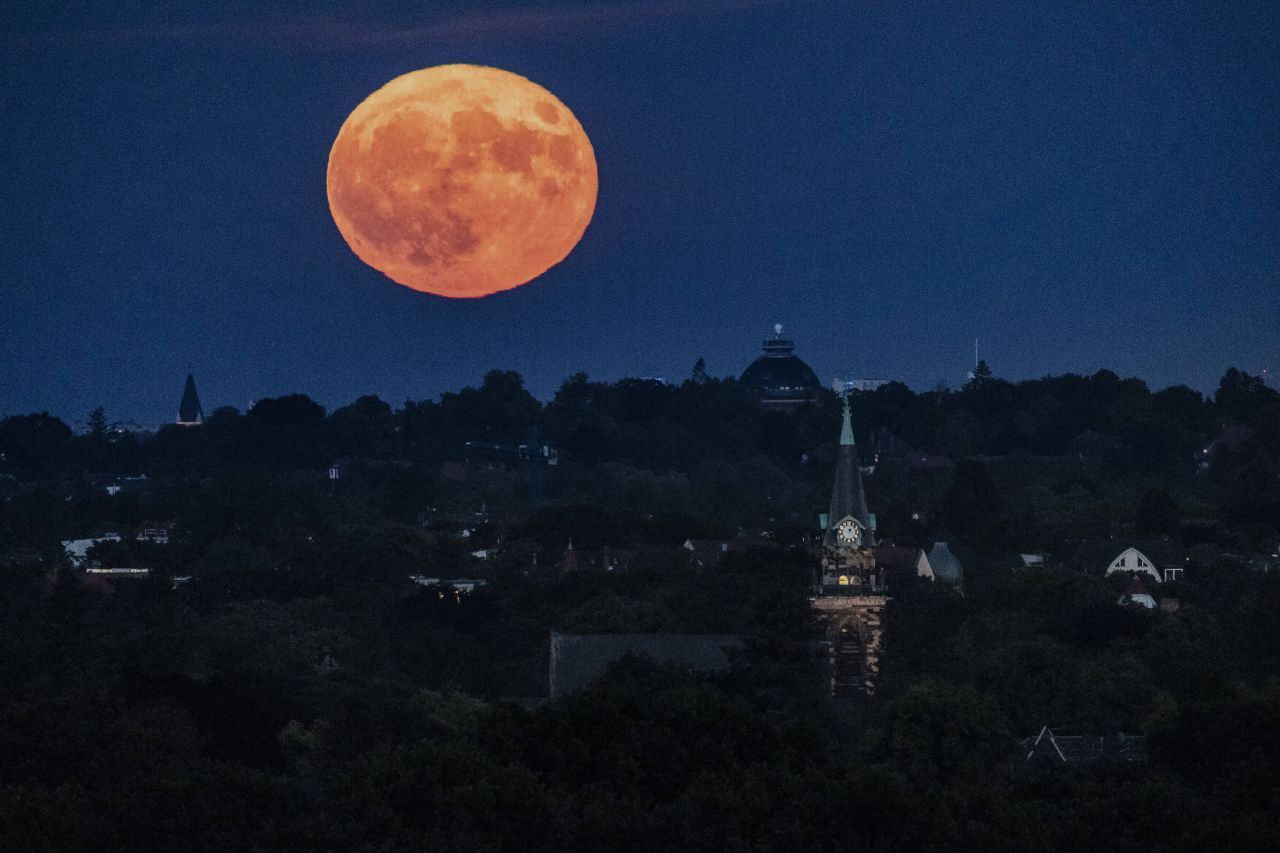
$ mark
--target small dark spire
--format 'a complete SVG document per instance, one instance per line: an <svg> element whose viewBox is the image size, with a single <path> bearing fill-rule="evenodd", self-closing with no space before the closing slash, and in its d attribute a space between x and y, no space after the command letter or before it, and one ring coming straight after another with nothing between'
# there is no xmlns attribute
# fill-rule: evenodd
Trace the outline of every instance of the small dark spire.
<svg viewBox="0 0 1280 853"><path fill-rule="evenodd" d="M577 571L578 567L577 558L573 546L571 537L559 567L561 574L565 573Z"/></svg>
<svg viewBox="0 0 1280 853"><path fill-rule="evenodd" d="M182 398L178 412L176 423L182 425L198 425L203 423L203 413L196 388L195 382L192 374L188 374Z"/></svg>

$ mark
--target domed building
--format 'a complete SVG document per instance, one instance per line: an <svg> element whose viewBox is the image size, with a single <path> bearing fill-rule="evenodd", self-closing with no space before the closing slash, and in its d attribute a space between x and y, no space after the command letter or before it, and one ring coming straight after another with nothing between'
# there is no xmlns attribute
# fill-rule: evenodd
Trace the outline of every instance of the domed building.
<svg viewBox="0 0 1280 853"><path fill-rule="evenodd" d="M739 385L758 397L762 407L773 410L792 411L804 404L815 399L822 386L813 370L802 360L794 354L794 341L782 338L782 325L775 325L773 338L766 340L763 345L764 353L749 365L739 379Z"/></svg>

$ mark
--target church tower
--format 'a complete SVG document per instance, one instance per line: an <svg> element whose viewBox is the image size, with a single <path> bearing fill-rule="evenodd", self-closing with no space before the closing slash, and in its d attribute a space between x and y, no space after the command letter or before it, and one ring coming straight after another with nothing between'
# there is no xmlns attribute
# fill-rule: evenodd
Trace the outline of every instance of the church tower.
<svg viewBox="0 0 1280 853"><path fill-rule="evenodd" d="M847 388L840 383L843 420L831 501L828 513L821 518L822 534L821 577L809 601L825 627L829 652L832 694L837 696L873 692L881 640L881 615L887 600L883 571L876 562L876 516L868 511L857 450L853 434L850 402Z"/></svg>
<svg viewBox="0 0 1280 853"><path fill-rule="evenodd" d="M845 390L841 395L843 418L834 482L829 510L823 521L822 586L851 586L871 588L879 585L874 556L876 524L874 515L868 511L857 448L854 439L849 395Z"/></svg>
<svg viewBox="0 0 1280 853"><path fill-rule="evenodd" d="M192 373L188 375L175 423L184 426L195 426L203 423L203 414Z"/></svg>

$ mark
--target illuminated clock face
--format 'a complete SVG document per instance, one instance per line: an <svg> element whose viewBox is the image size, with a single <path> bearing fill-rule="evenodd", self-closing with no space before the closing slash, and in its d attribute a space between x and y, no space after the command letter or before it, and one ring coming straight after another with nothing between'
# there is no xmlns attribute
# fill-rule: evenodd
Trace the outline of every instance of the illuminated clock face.
<svg viewBox="0 0 1280 853"><path fill-rule="evenodd" d="M836 531L838 540L843 544L858 545L861 540L861 528L851 519L846 519L838 525Z"/></svg>

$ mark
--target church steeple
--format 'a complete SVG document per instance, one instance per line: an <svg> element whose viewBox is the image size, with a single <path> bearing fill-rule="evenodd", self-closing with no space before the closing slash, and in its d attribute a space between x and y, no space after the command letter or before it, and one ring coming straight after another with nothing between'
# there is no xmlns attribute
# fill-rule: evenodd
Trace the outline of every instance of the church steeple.
<svg viewBox="0 0 1280 853"><path fill-rule="evenodd" d="M826 623L830 658L832 695L844 695L857 691L874 692L881 638L881 615L887 600L883 567L878 564L875 537L875 516L868 512L853 429L848 386L837 379L834 388L841 398L843 417L830 510L824 525L820 575L816 580L810 604Z"/></svg>
<svg viewBox="0 0 1280 853"><path fill-rule="evenodd" d="M203 414L192 373L188 374L176 421L177 424L188 426L203 424Z"/></svg>
<svg viewBox="0 0 1280 853"><path fill-rule="evenodd" d="M858 455L853 433L850 403L847 391L841 391L843 418L835 478L824 538L824 545L836 545L841 544L868 547L874 544L874 517L868 512ZM856 541L851 541L848 535L840 536L837 531L842 521L853 518L861 528L856 535Z"/></svg>
<svg viewBox="0 0 1280 853"><path fill-rule="evenodd" d="M842 428L840 442L841 447L847 446L854 447L855 443L853 434L850 404L847 393L841 396L842 406Z"/></svg>

